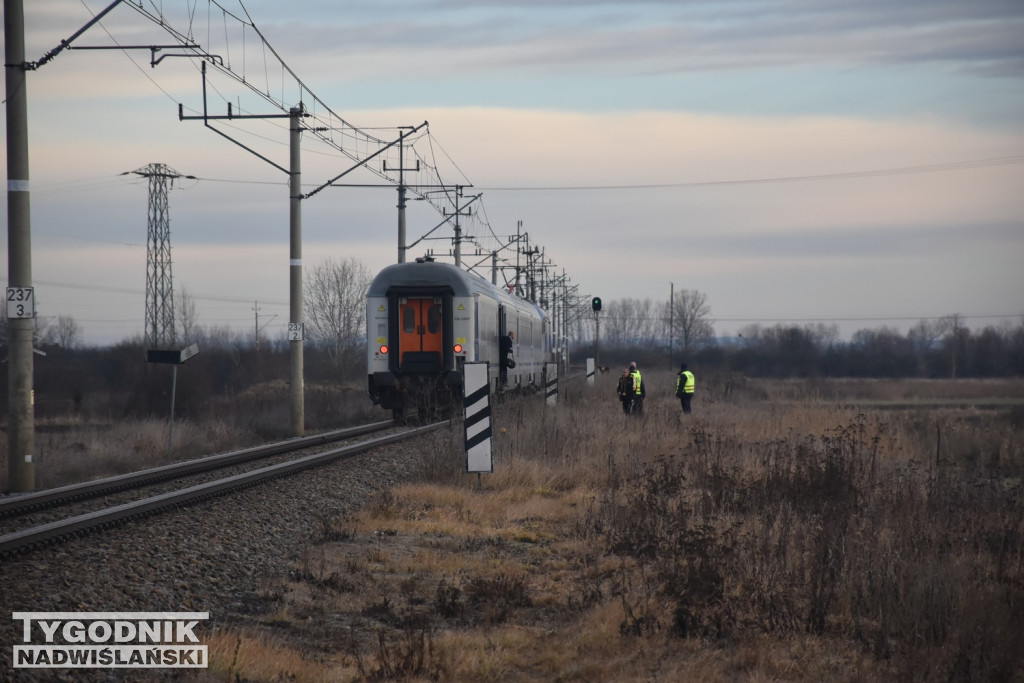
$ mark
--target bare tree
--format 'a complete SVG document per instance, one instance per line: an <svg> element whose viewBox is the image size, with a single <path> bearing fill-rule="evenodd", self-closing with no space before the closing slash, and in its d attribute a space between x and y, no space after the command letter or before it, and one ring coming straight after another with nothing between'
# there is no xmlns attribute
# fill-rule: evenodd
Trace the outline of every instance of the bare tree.
<svg viewBox="0 0 1024 683"><path fill-rule="evenodd" d="M184 287L180 287L178 295L176 312L177 322L177 328L179 332L179 340L184 345L197 341L201 333L198 324L198 314L195 301L190 292Z"/></svg>
<svg viewBox="0 0 1024 683"><path fill-rule="evenodd" d="M643 300L627 298L610 302L604 309L601 315L601 325L602 345L612 349L633 350L651 346L657 337L659 320L655 303L649 298Z"/></svg>
<svg viewBox="0 0 1024 683"><path fill-rule="evenodd" d="M918 374L927 375L928 356L936 346L938 341L943 335L947 327L947 321L936 319L921 319L908 331L907 336L916 359Z"/></svg>
<svg viewBox="0 0 1024 683"><path fill-rule="evenodd" d="M839 329L838 325L834 323L830 325L823 323L805 325L805 329L811 336L818 348L822 350L826 350L835 345L839 340Z"/></svg>
<svg viewBox="0 0 1024 683"><path fill-rule="evenodd" d="M72 316L57 316L56 321L46 327L42 338L45 343L54 344L66 349L72 349L80 344L82 330Z"/></svg>
<svg viewBox="0 0 1024 683"><path fill-rule="evenodd" d="M711 311L706 294L698 290L691 290L683 289L675 295L673 309L671 313L673 338L679 340L682 351L687 351L705 346L711 343L714 338L713 321L710 316Z"/></svg>
<svg viewBox="0 0 1024 683"><path fill-rule="evenodd" d="M341 367L346 358L353 350L361 347L365 325L365 298L372 276L364 265L356 259L351 258L336 262L327 260L307 271L304 286L304 298L306 306L306 335L324 348L335 367Z"/></svg>
<svg viewBox="0 0 1024 683"><path fill-rule="evenodd" d="M945 317L940 321L944 335L943 342L950 358L950 377L956 379L958 371L958 358L966 353L967 342L970 336L970 331L963 323L963 317L959 314L953 314Z"/></svg>

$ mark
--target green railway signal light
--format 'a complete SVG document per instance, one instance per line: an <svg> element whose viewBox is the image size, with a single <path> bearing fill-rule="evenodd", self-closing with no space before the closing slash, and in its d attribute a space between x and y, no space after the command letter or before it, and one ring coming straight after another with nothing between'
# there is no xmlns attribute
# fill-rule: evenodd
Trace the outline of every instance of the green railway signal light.
<svg viewBox="0 0 1024 683"><path fill-rule="evenodd" d="M592 297L592 309L595 313L601 311L602 306L602 302L600 297Z"/></svg>

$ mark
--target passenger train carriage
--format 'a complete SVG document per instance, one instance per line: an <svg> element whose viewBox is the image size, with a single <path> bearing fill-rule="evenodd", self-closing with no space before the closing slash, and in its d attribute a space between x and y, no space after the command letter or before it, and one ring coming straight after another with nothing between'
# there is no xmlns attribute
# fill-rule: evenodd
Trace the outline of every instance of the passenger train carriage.
<svg viewBox="0 0 1024 683"><path fill-rule="evenodd" d="M540 384L545 361L551 358L549 332L545 314L534 304L500 289L484 279L450 264L419 259L415 262L394 264L383 269L370 284L367 295L368 389L374 403L392 411L399 420L408 408L414 408L423 415L461 404L463 363L488 361L492 389L500 388L499 338L510 331L515 332L513 348L514 368L507 369L506 387Z"/></svg>

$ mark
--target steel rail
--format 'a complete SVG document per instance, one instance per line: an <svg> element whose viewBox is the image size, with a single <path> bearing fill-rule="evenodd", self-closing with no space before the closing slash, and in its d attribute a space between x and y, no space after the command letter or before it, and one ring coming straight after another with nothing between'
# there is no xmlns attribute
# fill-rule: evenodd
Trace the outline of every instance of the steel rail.
<svg viewBox="0 0 1024 683"><path fill-rule="evenodd" d="M378 447L415 437L449 424L448 420L369 440L225 478L119 505L111 508L29 528L0 537L0 558L7 558L47 545L83 536L94 531L120 525L127 522L252 486L338 460L348 458Z"/></svg>
<svg viewBox="0 0 1024 683"><path fill-rule="evenodd" d="M305 448L383 430L394 425L393 419L365 425L204 457L140 471L66 486L23 495L10 496L0 500L0 519L10 518L76 501L97 497L115 492L149 485Z"/></svg>

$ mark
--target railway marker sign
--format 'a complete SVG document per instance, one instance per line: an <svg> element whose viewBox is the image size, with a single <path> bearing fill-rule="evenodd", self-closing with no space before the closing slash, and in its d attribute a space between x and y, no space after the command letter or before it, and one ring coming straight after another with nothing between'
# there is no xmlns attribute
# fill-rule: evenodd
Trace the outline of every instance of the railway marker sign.
<svg viewBox="0 0 1024 683"><path fill-rule="evenodd" d="M492 432L489 387L489 363L485 362L464 364L464 422L467 464L467 472L479 473L486 472L493 472L491 441Z"/></svg>
<svg viewBox="0 0 1024 683"><path fill-rule="evenodd" d="M30 319L35 317L34 288L30 287L6 287L7 312L7 319Z"/></svg>
<svg viewBox="0 0 1024 683"><path fill-rule="evenodd" d="M547 407L553 407L557 406L558 394L558 363L545 363L544 367L545 383L545 398Z"/></svg>
<svg viewBox="0 0 1024 683"><path fill-rule="evenodd" d="M173 430L178 366L199 353L199 346L197 342L181 350L165 349L153 349L147 350L147 362L169 364L173 365L173 372L169 427L168 452L167 458L170 462L173 449Z"/></svg>
<svg viewBox="0 0 1024 683"><path fill-rule="evenodd" d="M586 358L586 378L589 385L593 386L595 382L596 367L594 358Z"/></svg>
<svg viewBox="0 0 1024 683"><path fill-rule="evenodd" d="M179 365L199 353L199 346L197 342L181 350L170 349L153 349L147 350L147 362L151 363Z"/></svg>

